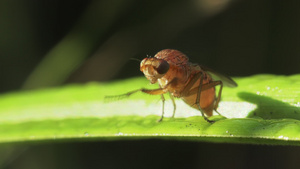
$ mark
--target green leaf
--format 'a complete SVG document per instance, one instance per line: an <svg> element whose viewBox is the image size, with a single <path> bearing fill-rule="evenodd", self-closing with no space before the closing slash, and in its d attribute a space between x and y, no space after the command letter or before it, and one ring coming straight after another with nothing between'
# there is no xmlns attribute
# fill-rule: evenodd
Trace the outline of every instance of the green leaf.
<svg viewBox="0 0 300 169"><path fill-rule="evenodd" d="M136 93L128 98L105 101L103 96L117 95L141 88L157 88L157 85L152 85L144 78L136 78L108 83L91 83L84 85L71 85L63 87L29 91L23 91L4 94L0 95L0 142L14 142L47 140L80 139L142 139L149 138L172 139L216 142L295 145L300 145L300 75L286 76L264 75L257 75L244 78L234 78L239 86L235 88L224 88L218 111L224 116L216 115L209 118L216 123L211 124L205 121L200 115L199 111L188 106L179 99L176 100L177 108L175 118L170 118L173 108L169 98L166 102L165 112L166 118L161 122L157 122L161 114L161 105L160 96L153 96L140 93Z"/></svg>

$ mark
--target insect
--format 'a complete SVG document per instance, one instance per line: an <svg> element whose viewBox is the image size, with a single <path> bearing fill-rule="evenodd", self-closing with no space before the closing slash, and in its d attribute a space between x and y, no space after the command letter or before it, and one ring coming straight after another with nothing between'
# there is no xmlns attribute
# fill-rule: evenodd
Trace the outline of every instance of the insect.
<svg viewBox="0 0 300 169"><path fill-rule="evenodd" d="M164 117L164 111L165 99L164 94L169 93L174 107L172 117L175 117L176 105L174 99L174 97L182 99L188 105L199 110L204 118L208 122L213 123L214 121L208 119L212 114L214 109L217 112L218 105L220 101L223 86L223 82L230 87L235 87L238 85L231 78L216 72L211 69L190 62L187 56L178 50L170 49L164 49L159 52L153 57L148 57L142 60L140 64L140 69L148 80L153 84L158 82L160 88L156 89L144 89L144 88L129 92L125 94L117 96L117 97L129 96L137 92L141 92L153 95L160 95L162 100L162 113L161 118L157 121L162 121ZM215 86L220 85L220 87L217 97L215 87ZM213 80L212 76L216 77L221 80ZM107 96L110 97L116 97L116 96Z"/></svg>

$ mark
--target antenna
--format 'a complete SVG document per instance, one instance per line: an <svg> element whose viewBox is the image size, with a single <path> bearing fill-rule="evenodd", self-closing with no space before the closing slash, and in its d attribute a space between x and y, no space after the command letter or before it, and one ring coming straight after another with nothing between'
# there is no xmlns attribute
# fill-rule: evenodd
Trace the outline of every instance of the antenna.
<svg viewBox="0 0 300 169"><path fill-rule="evenodd" d="M130 60L134 60L140 62L142 61L136 58L130 58Z"/></svg>

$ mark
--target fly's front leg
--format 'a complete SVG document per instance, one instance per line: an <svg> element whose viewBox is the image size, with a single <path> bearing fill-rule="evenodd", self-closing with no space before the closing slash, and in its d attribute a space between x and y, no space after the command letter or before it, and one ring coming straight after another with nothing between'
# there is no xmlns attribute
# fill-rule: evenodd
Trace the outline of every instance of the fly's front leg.
<svg viewBox="0 0 300 169"><path fill-rule="evenodd" d="M105 99L112 99L114 98L121 99L125 97L128 97L133 94L139 92L141 92L152 95L161 95L162 103L162 113L161 118L157 121L159 122L163 120L164 115L164 111L165 99L163 95L164 94L167 92L167 88L165 87L166 88L152 89L140 89L129 92L121 95L111 96L106 96Z"/></svg>
<svg viewBox="0 0 300 169"><path fill-rule="evenodd" d="M162 113L161 118L157 121L162 121L162 120L164 116L164 111L165 99L163 95L164 94L168 92L168 86L174 84L172 83L176 83L177 79L175 78L165 86L163 88L155 89L140 89L129 92L121 95L111 96L106 96L105 99L110 99L115 98L120 99L126 97L128 97L133 94L139 92L141 92L152 95L161 95L162 101ZM174 107L173 116L174 116L176 108L175 102L173 97L171 97Z"/></svg>
<svg viewBox="0 0 300 169"><path fill-rule="evenodd" d="M162 88L156 89L142 89L144 88L136 90L120 95L110 96L105 96L104 100L105 98L105 100L108 99L122 99L126 97L128 97L135 93L140 92L141 92L152 95L159 95L163 94L167 92L166 89Z"/></svg>

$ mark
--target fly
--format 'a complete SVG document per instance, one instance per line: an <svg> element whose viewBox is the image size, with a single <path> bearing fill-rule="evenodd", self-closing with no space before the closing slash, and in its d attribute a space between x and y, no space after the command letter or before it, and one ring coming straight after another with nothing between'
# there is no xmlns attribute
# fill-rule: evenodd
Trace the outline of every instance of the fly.
<svg viewBox="0 0 300 169"><path fill-rule="evenodd" d="M160 95L162 100L162 113L161 118L157 121L162 121L164 116L164 111L165 99L164 94L169 93L174 107L172 117L175 117L176 105L174 99L174 97L182 99L188 105L199 110L204 118L208 122L213 123L214 121L208 119L212 114L214 109L217 112L218 105L220 101L223 86L223 82L230 87L236 87L237 83L233 81L230 77L223 75L203 66L189 62L188 57L180 51L172 49L164 49L156 54L154 57L148 57L142 60L140 64L140 69L148 80L153 84L158 82L160 88L156 89L144 89L144 88L129 92L125 94L117 96L106 96L109 97L127 97L137 92L141 92L153 95ZM215 86L217 86L221 85L217 97L216 94ZM214 80L213 77L215 77L220 80Z"/></svg>

